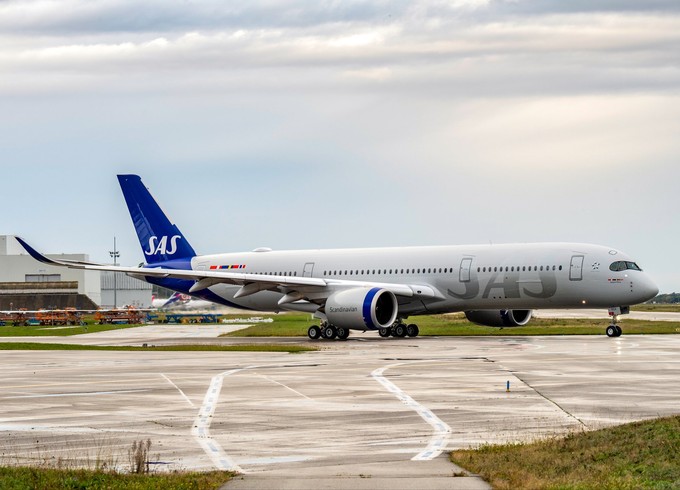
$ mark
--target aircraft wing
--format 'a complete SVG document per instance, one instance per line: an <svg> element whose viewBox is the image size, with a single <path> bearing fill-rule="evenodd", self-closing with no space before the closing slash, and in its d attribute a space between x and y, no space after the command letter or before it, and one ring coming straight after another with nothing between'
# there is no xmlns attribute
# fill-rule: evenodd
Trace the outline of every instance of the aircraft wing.
<svg viewBox="0 0 680 490"><path fill-rule="evenodd" d="M194 270L145 267L124 267L73 261L51 259L40 253L19 237L15 237L34 259L49 265L91 270L123 272L133 277L141 278L148 277L173 278L197 281L188 292L193 293L221 283L242 286L236 294L236 298L250 295L263 290L280 290L287 293L300 290L319 293L324 296L324 290L330 293L336 290L353 287L379 287L390 291L396 295L408 297L437 298L444 299L440 292L428 285L412 285L355 280L351 281L347 280L328 279L293 276L265 275L249 273L230 272L214 270Z"/></svg>

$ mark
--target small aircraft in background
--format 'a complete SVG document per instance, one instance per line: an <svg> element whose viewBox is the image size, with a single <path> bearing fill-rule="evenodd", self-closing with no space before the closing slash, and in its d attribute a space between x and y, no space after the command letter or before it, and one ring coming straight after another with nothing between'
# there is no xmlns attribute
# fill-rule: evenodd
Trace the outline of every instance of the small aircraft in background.
<svg viewBox="0 0 680 490"><path fill-rule="evenodd" d="M152 296L152 304L153 308L164 311L171 310L193 311L215 309L218 305L215 303L210 301L198 299L186 294L176 292L169 298L165 299Z"/></svg>

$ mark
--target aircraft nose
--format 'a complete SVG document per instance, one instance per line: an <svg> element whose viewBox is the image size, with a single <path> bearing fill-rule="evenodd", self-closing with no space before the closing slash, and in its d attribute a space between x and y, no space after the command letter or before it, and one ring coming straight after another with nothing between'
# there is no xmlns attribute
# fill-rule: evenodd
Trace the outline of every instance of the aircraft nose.
<svg viewBox="0 0 680 490"><path fill-rule="evenodd" d="M642 280L637 289L639 294L644 298L643 301L647 301L657 296L659 292L658 286L648 276L644 276L643 280Z"/></svg>

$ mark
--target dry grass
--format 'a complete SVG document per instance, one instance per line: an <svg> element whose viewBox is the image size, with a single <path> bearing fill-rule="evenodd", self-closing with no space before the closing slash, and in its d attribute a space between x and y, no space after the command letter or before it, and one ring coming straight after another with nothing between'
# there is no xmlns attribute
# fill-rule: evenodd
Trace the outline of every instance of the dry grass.
<svg viewBox="0 0 680 490"><path fill-rule="evenodd" d="M130 444L106 437L70 443L62 441L58 443L37 441L33 444L16 444L10 438L0 444L0 490L31 489L51 490L62 489L124 489L128 490L169 489L213 490L222 487L235 474L228 472L218 471L197 473L176 468L172 470L166 467L161 471L153 471L150 459L151 439L136 441Z"/></svg>
<svg viewBox="0 0 680 490"><path fill-rule="evenodd" d="M152 444L150 438L145 441L142 440L138 441L133 441L131 448L129 449L128 456L130 464L130 473L142 474L149 473L149 459L150 449Z"/></svg>
<svg viewBox="0 0 680 490"><path fill-rule="evenodd" d="M495 446L483 446L478 449L454 451L450 456L453 462L481 476L497 489L637 489L643 488L668 489L680 489L680 416L641 422L590 432L576 433L563 438L554 438L529 444L515 444Z"/></svg>

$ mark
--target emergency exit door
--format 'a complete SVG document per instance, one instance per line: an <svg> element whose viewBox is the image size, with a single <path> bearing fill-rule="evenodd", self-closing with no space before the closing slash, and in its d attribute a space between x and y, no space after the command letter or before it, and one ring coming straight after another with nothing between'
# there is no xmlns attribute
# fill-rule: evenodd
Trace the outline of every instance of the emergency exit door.
<svg viewBox="0 0 680 490"><path fill-rule="evenodd" d="M569 278L572 281L581 281L582 277L584 257L583 255L575 255L571 258Z"/></svg>

